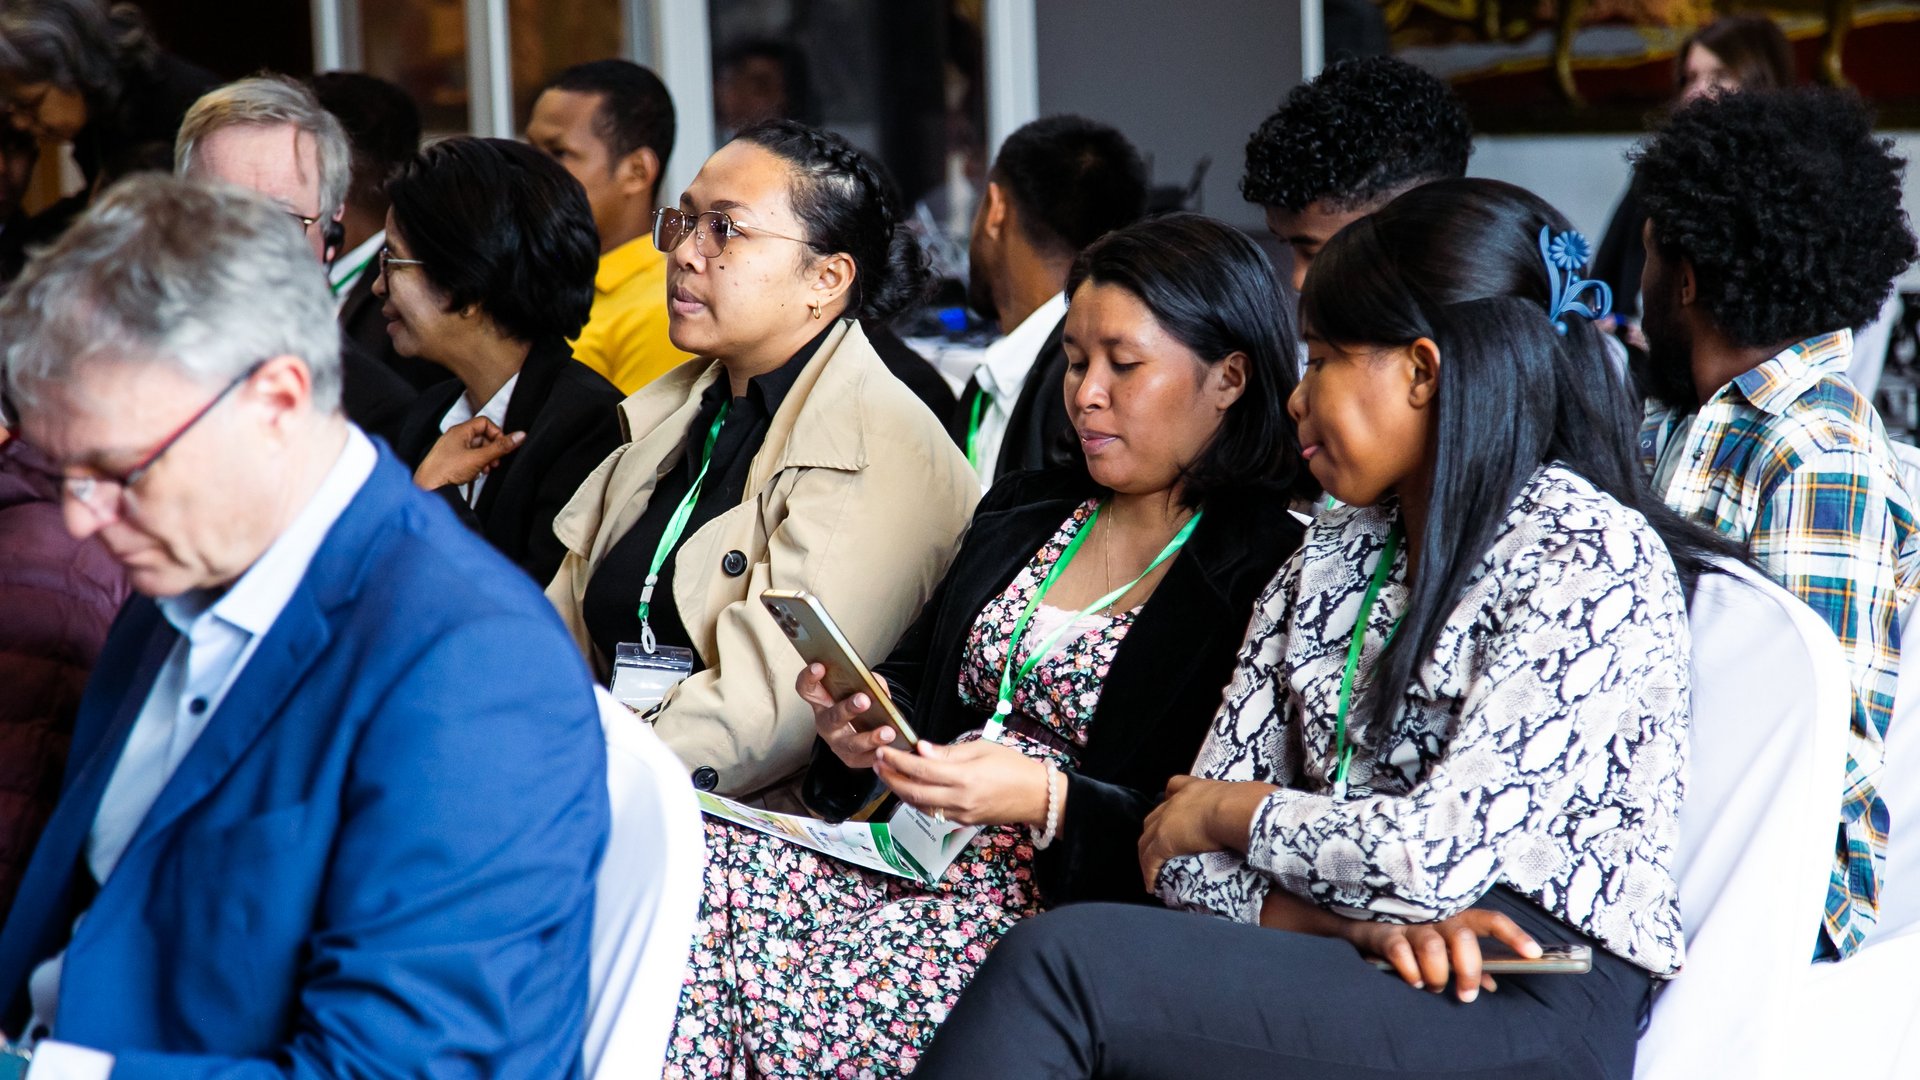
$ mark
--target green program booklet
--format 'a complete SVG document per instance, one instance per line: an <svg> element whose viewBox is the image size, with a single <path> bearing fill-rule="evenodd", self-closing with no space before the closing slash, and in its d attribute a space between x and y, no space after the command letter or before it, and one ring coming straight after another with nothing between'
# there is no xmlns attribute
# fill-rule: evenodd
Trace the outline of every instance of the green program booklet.
<svg viewBox="0 0 1920 1080"><path fill-rule="evenodd" d="M698 792L700 804L704 813L814 850L855 865L929 885L937 882L980 828L940 822L901 803L886 822L846 822L835 824L813 818L758 809L707 792Z"/></svg>

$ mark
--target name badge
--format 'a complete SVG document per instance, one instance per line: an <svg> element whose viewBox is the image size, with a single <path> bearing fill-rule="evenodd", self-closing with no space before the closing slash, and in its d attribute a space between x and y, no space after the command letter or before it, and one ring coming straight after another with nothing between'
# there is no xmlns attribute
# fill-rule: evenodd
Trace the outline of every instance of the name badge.
<svg viewBox="0 0 1920 1080"><path fill-rule="evenodd" d="M656 646L650 651L639 643L619 643L616 649L615 665L610 691L616 700L643 715L657 708L671 690L693 671L694 653L689 649L670 646Z"/></svg>

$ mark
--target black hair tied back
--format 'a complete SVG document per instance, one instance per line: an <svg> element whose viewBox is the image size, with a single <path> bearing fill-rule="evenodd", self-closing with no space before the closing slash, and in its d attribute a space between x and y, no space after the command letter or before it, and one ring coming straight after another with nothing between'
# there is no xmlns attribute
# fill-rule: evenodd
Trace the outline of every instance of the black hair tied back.
<svg viewBox="0 0 1920 1080"><path fill-rule="evenodd" d="M883 322L925 299L932 281L928 259L916 236L901 222L899 197L882 166L842 137L792 120L781 119L754 124L736 137L768 150L791 164L797 177L790 197L796 216L804 226L810 246L819 254L845 252L856 264L855 292L844 316Z"/></svg>

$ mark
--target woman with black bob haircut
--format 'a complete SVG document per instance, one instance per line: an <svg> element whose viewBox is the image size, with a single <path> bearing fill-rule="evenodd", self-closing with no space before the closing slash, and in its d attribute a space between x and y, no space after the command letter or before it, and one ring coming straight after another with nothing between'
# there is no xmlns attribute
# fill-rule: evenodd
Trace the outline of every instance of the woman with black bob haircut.
<svg viewBox="0 0 1920 1080"><path fill-rule="evenodd" d="M556 571L565 552L553 531L554 518L588 474L622 441L616 410L622 397L612 383L574 359L568 343L589 317L598 258L597 232L583 190L554 160L516 141L460 137L431 144L404 166L389 184L388 236L374 285L397 353L435 363L457 377L421 394L401 424L396 452L414 468L417 485L440 492L505 555L543 584Z"/></svg>
<svg viewBox="0 0 1920 1080"><path fill-rule="evenodd" d="M1486 1076L1631 1077L1638 1027L1656 983L1677 973L1683 952L1673 862L1687 746L1690 648L1682 583L1726 549L1654 505L1634 470L1628 411L1591 319L1605 314L1604 292L1581 280L1586 243L1543 201L1511 185L1463 179L1420 187L1337 234L1310 269L1301 303L1310 365L1290 403L1310 470L1340 505L1324 512L1258 604L1235 675L1191 776L1176 777L1145 824L1138 855L1145 884L1179 912L1081 904L1017 928L984 967L920 1067L926 1077L1254 1075L1280 1077ZM1503 976L1499 994L1481 971L1481 935L1535 957L1544 945L1590 948L1591 972Z"/></svg>
<svg viewBox="0 0 1920 1080"><path fill-rule="evenodd" d="M811 711L793 689L802 662L759 598L767 589L804 590L820 599L860 655L886 657L944 573L980 492L971 470L941 424L881 362L858 320L888 317L923 296L928 279L925 258L901 220L902 204L878 166L839 136L785 120L749 127L708 159L674 207L656 211L653 242L666 255L670 339L696 358L648 384L622 404L619 413L629 438L579 489L554 527L569 552L547 591L595 671L628 704L651 715L656 732L680 755L699 789L798 810L797 785L812 737ZM623 644L647 666L648 691L634 694L613 676Z"/></svg>
<svg viewBox="0 0 1920 1080"><path fill-rule="evenodd" d="M909 1070L988 949L1013 924L1046 908L1083 900L1142 901L1136 850L1142 822L1169 778L1189 768L1219 700L1256 597L1304 531L1286 509L1302 468L1285 402L1294 385L1294 324L1269 261L1243 233L1203 217L1182 213L1111 232L1082 251L1067 281L1065 406L1085 451L1085 464L1010 475L992 486L943 582L878 673L921 741L909 750L887 726L862 732L855 720L874 704L863 693L835 702L816 667L799 675L798 692L812 706L815 738L803 793L814 812L838 821L887 796L945 828L978 829L935 885L884 876L726 823L708 822L707 892L668 1075L899 1075Z"/></svg>

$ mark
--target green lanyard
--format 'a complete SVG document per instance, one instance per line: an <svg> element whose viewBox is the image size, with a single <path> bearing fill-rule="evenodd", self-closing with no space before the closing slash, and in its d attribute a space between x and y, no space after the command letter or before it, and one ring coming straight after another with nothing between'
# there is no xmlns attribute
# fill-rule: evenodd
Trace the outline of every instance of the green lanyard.
<svg viewBox="0 0 1920 1080"><path fill-rule="evenodd" d="M1400 542L1401 530L1397 523L1389 533L1378 563L1364 596L1351 637L1347 658L1339 690L1336 723L1336 763L1334 779L1334 798L1345 799L1348 773L1354 749L1347 741L1347 718L1351 702L1353 684L1362 650L1370 615L1392 566ZM1397 619L1386 637L1389 643L1399 625Z"/></svg>
<svg viewBox="0 0 1920 1080"><path fill-rule="evenodd" d="M969 464L977 470L979 465L978 454L978 438L983 412L990 395L982 388L976 387L972 405L965 446L965 454Z"/></svg>
<svg viewBox="0 0 1920 1080"><path fill-rule="evenodd" d="M1013 664L1028 623L1044 597L1058 580L1092 530L1100 512L1097 506L1051 568L1017 620L1009 642L1001 676L995 712L982 733L987 740L996 740L1004 727L1005 718L1013 713L1012 699L1015 686L1024 681L1038 664L1076 623L1102 608L1116 602L1182 548L1197 527L1202 514L1196 513L1137 577L1093 602L1059 627L1033 650L1015 674Z"/></svg>
<svg viewBox="0 0 1920 1080"><path fill-rule="evenodd" d="M344 291L356 283L359 277L374 260L377 256L377 252L365 259L352 271L330 286L333 295L337 297Z"/></svg>
<svg viewBox="0 0 1920 1080"><path fill-rule="evenodd" d="M649 623L651 601L660 571L682 537L701 493L703 482L709 470L714 449L723 424L730 410L731 400L726 400L722 405L710 429L704 445L700 469L688 491L682 498L669 519L653 555L638 605L637 615L642 625L641 645L648 654L655 653L657 641Z"/></svg>

